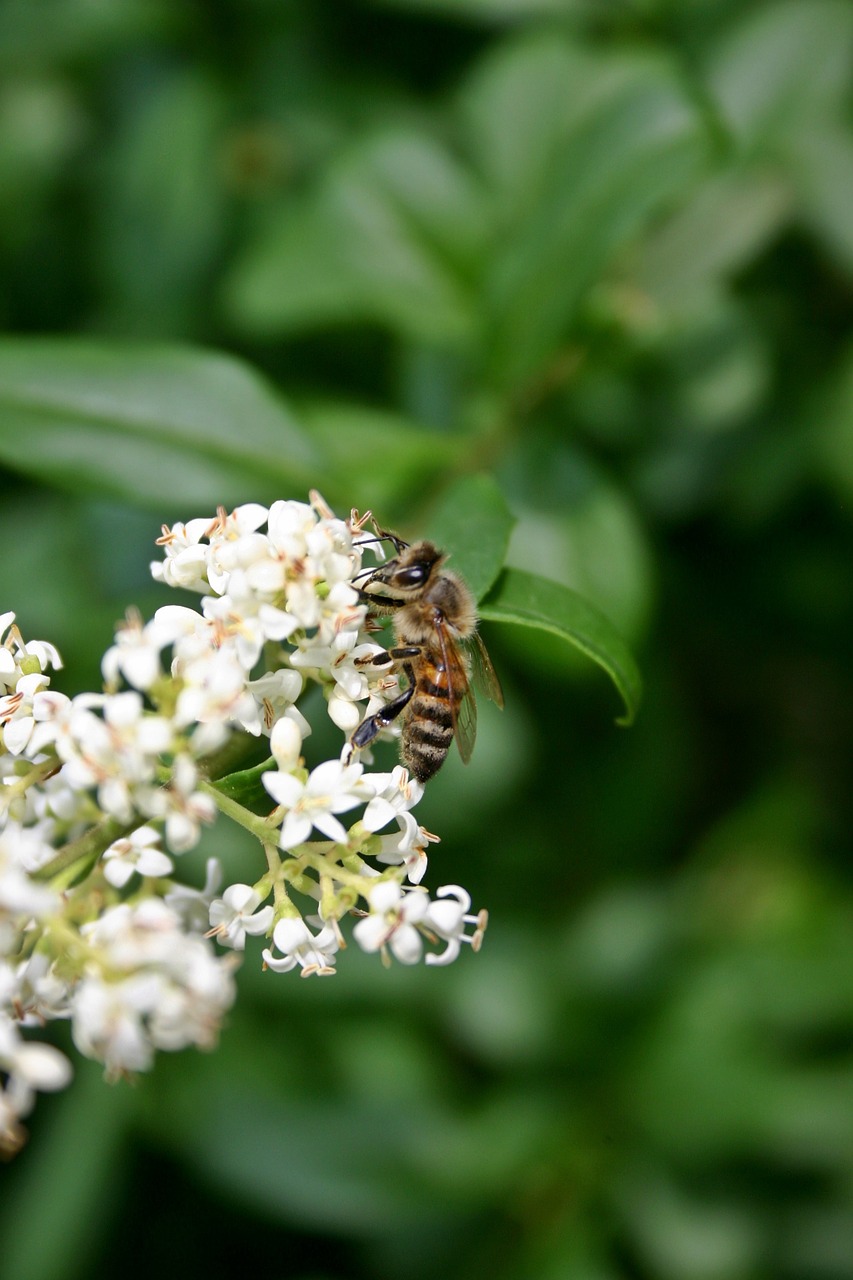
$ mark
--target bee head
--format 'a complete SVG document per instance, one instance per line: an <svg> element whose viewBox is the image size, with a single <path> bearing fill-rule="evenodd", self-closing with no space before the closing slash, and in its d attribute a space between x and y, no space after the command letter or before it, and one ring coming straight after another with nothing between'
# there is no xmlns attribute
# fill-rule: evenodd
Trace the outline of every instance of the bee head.
<svg viewBox="0 0 853 1280"><path fill-rule="evenodd" d="M401 590L416 592L422 590L428 583L436 570L447 557L431 543L426 541L420 541L405 548L399 556L385 565L382 575L385 582Z"/></svg>
<svg viewBox="0 0 853 1280"><path fill-rule="evenodd" d="M364 595L380 597L384 595L391 596L399 601L411 598L416 599L432 580L438 568L447 557L430 542L422 541L402 547L398 555L371 572L369 580L361 589Z"/></svg>

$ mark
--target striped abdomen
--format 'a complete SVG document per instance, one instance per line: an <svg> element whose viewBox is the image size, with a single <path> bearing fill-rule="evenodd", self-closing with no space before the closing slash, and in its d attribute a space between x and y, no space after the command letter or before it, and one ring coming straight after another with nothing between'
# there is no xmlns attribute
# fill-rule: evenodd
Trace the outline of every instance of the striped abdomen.
<svg viewBox="0 0 853 1280"><path fill-rule="evenodd" d="M415 691L407 708L401 743L401 757L404 764L415 778L422 782L428 781L443 764L453 739L456 714L468 687L467 671L460 661L435 660L424 653L414 666Z"/></svg>

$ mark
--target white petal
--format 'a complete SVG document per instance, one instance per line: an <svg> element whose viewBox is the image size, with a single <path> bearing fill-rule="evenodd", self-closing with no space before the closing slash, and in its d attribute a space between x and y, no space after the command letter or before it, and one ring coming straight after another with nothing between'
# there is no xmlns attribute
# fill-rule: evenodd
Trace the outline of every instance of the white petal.
<svg viewBox="0 0 853 1280"><path fill-rule="evenodd" d="M393 933L389 941L391 951L400 962L406 964L415 964L421 959L423 945L421 936L413 926L408 924L401 924Z"/></svg>
<svg viewBox="0 0 853 1280"><path fill-rule="evenodd" d="M59 1050L52 1046L40 1043L22 1044L15 1056L15 1072L23 1077L30 1086L39 1090L48 1091L61 1089L68 1084L72 1076L72 1070L70 1062Z"/></svg>

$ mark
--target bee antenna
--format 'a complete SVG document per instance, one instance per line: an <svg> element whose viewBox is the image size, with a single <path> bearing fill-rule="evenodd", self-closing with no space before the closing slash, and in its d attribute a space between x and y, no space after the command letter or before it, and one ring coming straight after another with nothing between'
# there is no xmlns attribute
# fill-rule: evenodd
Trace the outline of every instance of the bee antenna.
<svg viewBox="0 0 853 1280"><path fill-rule="evenodd" d="M407 542L394 533L383 531L377 527L375 536L369 536L359 539L353 544L359 546L364 546L388 541L393 545L396 552L399 553L409 545Z"/></svg>

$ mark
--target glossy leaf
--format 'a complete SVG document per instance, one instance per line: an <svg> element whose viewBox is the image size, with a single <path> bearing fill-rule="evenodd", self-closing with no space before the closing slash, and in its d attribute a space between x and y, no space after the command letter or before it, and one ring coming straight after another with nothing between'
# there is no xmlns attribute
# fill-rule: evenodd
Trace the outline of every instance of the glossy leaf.
<svg viewBox="0 0 853 1280"><path fill-rule="evenodd" d="M493 590L480 607L480 615L488 620L535 628L558 636L590 658L607 672L625 702L626 713L618 722L628 726L635 719L641 697L641 678L636 663L622 638L606 617L576 592L555 582L516 569L506 569Z"/></svg>
<svg viewBox="0 0 853 1280"><path fill-rule="evenodd" d="M158 510L167 518L188 517L218 504L303 493L317 481L317 454L283 402L257 374L232 357L185 348L118 345L92 341L23 339L0 341L0 459L26 474L83 492L108 493Z"/></svg>
<svg viewBox="0 0 853 1280"><path fill-rule="evenodd" d="M496 481L486 474L461 478L443 496L428 522L427 531L436 544L448 550L451 556L449 567L460 572L478 600L489 590L503 567L514 520L501 490Z"/></svg>

